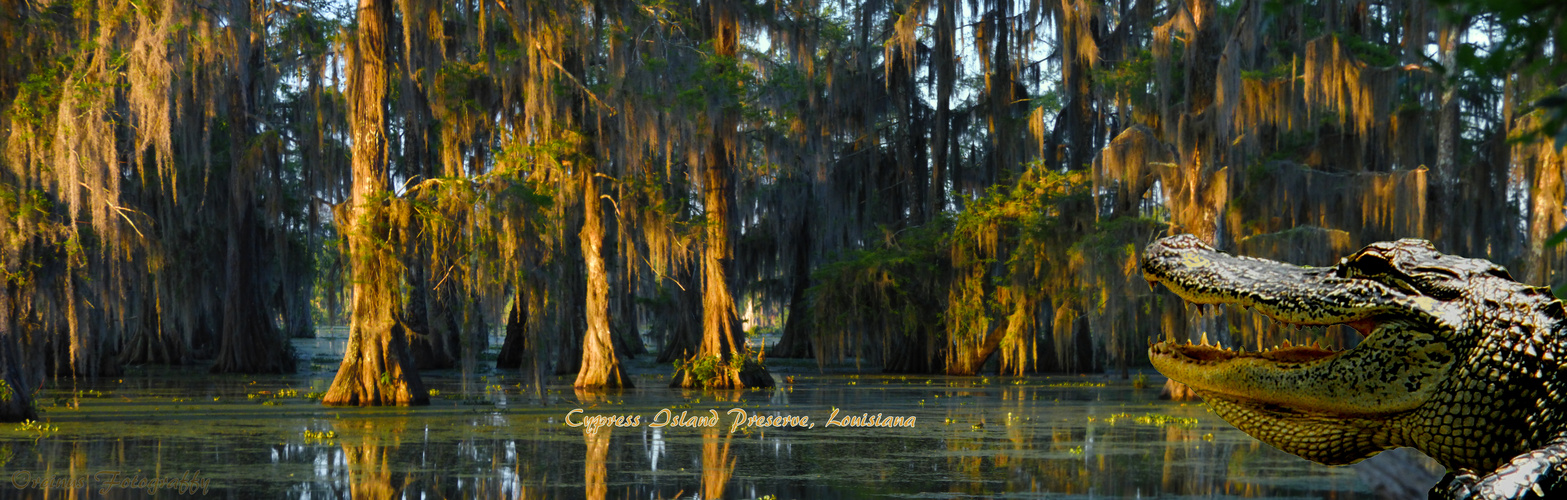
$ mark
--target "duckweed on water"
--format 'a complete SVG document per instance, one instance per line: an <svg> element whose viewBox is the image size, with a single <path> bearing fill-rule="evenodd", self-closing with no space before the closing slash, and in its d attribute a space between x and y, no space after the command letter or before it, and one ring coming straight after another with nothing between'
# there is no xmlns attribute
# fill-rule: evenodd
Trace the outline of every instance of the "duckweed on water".
<svg viewBox="0 0 1567 500"><path fill-rule="evenodd" d="M1185 417L1179 417L1171 415L1154 413L1148 413L1138 416L1122 412L1100 419L1108 425L1115 425L1119 422L1132 422L1139 425L1149 425L1157 427L1175 426L1180 427L1195 427L1199 421L1195 418ZM1089 417L1087 421L1094 422L1095 417Z"/></svg>
<svg viewBox="0 0 1567 500"><path fill-rule="evenodd" d="M1048 384L1047 387L1056 388L1099 388L1106 387L1105 382L1064 382L1060 383L1056 383Z"/></svg>
<svg viewBox="0 0 1567 500"><path fill-rule="evenodd" d="M305 430L303 433L303 438L306 443L326 443L336 438L337 436L335 431L319 431Z"/></svg>
<svg viewBox="0 0 1567 500"><path fill-rule="evenodd" d="M31 433L35 435L35 440L45 437L59 431L58 427L47 422L40 422L33 420L27 420L18 425L16 430L20 432Z"/></svg>

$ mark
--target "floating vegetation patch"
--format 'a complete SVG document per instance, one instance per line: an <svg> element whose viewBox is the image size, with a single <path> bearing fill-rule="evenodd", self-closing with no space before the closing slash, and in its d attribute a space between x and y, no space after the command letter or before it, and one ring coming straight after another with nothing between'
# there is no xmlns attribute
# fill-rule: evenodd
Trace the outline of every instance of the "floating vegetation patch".
<svg viewBox="0 0 1567 500"><path fill-rule="evenodd" d="M1098 420L1110 425L1115 425L1119 423L1133 423L1139 425L1148 425L1158 427L1174 426L1179 427L1193 427L1198 423L1198 419L1189 417L1179 417L1167 414L1149 413L1138 415L1123 412L1110 415ZM1087 417L1090 422L1096 421L1096 417Z"/></svg>
<svg viewBox="0 0 1567 500"><path fill-rule="evenodd" d="M277 399L288 398L298 398L299 394L297 390L289 388L275 391L264 390L253 393L247 393L247 399L253 401L261 401L262 405L273 406L282 405ZM322 393L313 393L306 394L306 399L320 399Z"/></svg>
<svg viewBox="0 0 1567 500"><path fill-rule="evenodd" d="M335 431L328 430L326 431L319 431L305 430L303 433L304 440L308 443L313 443L330 444L336 437Z"/></svg>
<svg viewBox="0 0 1567 500"><path fill-rule="evenodd" d="M34 434L35 441L59 431L58 427L47 422L41 422L33 420L27 420L17 425L16 431Z"/></svg>

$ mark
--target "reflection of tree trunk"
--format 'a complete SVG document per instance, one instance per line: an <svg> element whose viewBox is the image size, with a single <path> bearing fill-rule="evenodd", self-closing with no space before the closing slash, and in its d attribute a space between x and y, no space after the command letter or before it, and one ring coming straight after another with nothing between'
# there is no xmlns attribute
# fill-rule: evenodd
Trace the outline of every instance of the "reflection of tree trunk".
<svg viewBox="0 0 1567 500"><path fill-rule="evenodd" d="M1191 473L1185 470L1177 472L1176 466L1182 458L1186 458L1184 453L1177 453L1183 450L1186 431L1176 426L1169 426L1165 428L1166 434L1164 438L1165 447L1161 473L1161 491L1173 493L1180 492L1177 488L1180 480Z"/></svg>
<svg viewBox="0 0 1567 500"><path fill-rule="evenodd" d="M590 500L604 500L607 496L607 466L606 461L610 442L612 426L600 428L584 428L584 437L586 445L585 472L585 497Z"/></svg>
<svg viewBox="0 0 1567 500"><path fill-rule="evenodd" d="M726 433L722 438L719 437L720 429L710 427L703 430L702 470L703 492L703 499L718 499L723 497L727 484L732 476L736 460L729 456L729 447L733 436Z"/></svg>
<svg viewBox="0 0 1567 500"><path fill-rule="evenodd" d="M351 499L379 499L396 498L402 490L393 484L385 449L375 444L368 443L358 446L344 445L344 454L349 470Z"/></svg>
<svg viewBox="0 0 1567 500"><path fill-rule="evenodd" d="M385 247L394 232L385 199L389 197L387 170L384 104L387 78L386 55L388 24L392 16L390 4L383 0L359 0L358 26L349 61L350 82L348 92L352 137L352 197L348 215L343 219L353 270L353 312L344 359L322 403L330 405L428 405L428 395L417 371L413 371L404 332L392 316L398 307L397 289L401 271Z"/></svg>
<svg viewBox="0 0 1567 500"><path fill-rule="evenodd" d="M585 218L580 233L581 247L586 269L587 286L586 301L586 333L583 340L582 361L574 386L580 388L609 387L633 387L630 377L622 372L621 363L616 353L609 326L608 309L608 275L602 251L604 232L602 217L602 202L599 195L598 180L592 166L583 166L582 180Z"/></svg>
<svg viewBox="0 0 1567 500"><path fill-rule="evenodd" d="M396 448L382 445L367 422L361 430L352 431L365 433L358 444L351 444L345 440L342 444L349 479L351 499L383 499L396 498L400 496L406 481L393 479L388 452ZM347 434L349 430L338 430L338 434Z"/></svg>

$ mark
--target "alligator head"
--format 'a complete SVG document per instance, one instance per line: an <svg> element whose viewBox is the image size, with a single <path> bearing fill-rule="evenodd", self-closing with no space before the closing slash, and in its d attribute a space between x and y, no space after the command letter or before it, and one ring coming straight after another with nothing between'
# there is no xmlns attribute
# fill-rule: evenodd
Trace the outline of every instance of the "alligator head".
<svg viewBox="0 0 1567 500"><path fill-rule="evenodd" d="M1440 254L1426 241L1409 239L1371 245L1330 267L1315 268L1220 253L1189 234L1157 240L1146 249L1142 265L1145 279L1163 284L1188 302L1249 307L1280 322L1296 325L1349 325L1366 336L1356 347L1342 351L1311 346L1288 346L1255 352L1212 345L1162 341L1150 347L1150 360L1159 371L1199 392L1219 416L1262 441L1307 459L1328 464L1353 463L1388 448L1410 445L1435 458L1461 477L1491 476L1500 467L1530 466L1537 472L1565 467L1560 456L1539 463L1527 462L1531 452L1565 442L1557 415L1563 401L1558 389L1557 372L1566 314L1547 289L1523 285L1513 280L1503 268L1488 261ZM1536 481L1518 482L1527 494Z"/></svg>

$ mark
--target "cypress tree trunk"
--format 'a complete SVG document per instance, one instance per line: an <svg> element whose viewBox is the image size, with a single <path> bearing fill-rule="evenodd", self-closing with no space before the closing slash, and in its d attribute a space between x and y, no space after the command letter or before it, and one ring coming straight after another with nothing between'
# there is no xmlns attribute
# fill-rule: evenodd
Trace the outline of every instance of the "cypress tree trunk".
<svg viewBox="0 0 1567 500"><path fill-rule="evenodd" d="M531 350L526 335L527 309L521 292L515 294L512 308L507 318L505 329L505 335L501 349L497 356L496 369L520 369L525 355Z"/></svg>
<svg viewBox="0 0 1567 500"><path fill-rule="evenodd" d="M506 325L506 336L497 360L497 369L518 369L524 379L532 382L542 399L543 371L546 367L542 355L544 349L537 331L529 325L530 313L539 309L536 292L524 289L518 291L515 296L512 310L508 317ZM531 286L525 283L518 286L524 287Z"/></svg>
<svg viewBox="0 0 1567 500"><path fill-rule="evenodd" d="M785 358L811 358L813 353L810 337L810 313L806 291L810 285L810 254L812 247L812 235L811 226L813 198L808 187L806 201L804 208L805 214L799 222L793 239L796 246L793 265L791 294L788 315L784 329L779 340L768 353L769 356Z"/></svg>
<svg viewBox="0 0 1567 500"><path fill-rule="evenodd" d="M460 328L451 311L458 306L456 299L449 296L455 292L450 285L444 285L433 290L426 287L435 284L430 278L428 262L413 266L407 275L410 283L423 283L423 286L411 286L407 302L403 324L408 329L410 353L417 369L445 369L457 366L460 350ZM428 250L418 245L409 245L411 249L422 254L421 259L429 260Z"/></svg>
<svg viewBox="0 0 1567 500"><path fill-rule="evenodd" d="M695 262L686 262L673 271L676 282L687 284L685 287L672 290L672 306L660 306L662 314L655 314L654 317L662 317L663 336L656 363L668 363L689 358L698 353L702 334L701 329L701 296L702 290L698 285L695 270L700 265ZM699 260L694 257L691 261Z"/></svg>
<svg viewBox="0 0 1567 500"><path fill-rule="evenodd" d="M220 345L216 362L210 370L215 373L289 373L296 368L292 350L272 319L259 291L261 284L255 279L260 259L259 225L250 195L254 188L253 168L261 159L251 149L252 136L249 115L252 80L251 71L259 55L253 53L259 34L238 25L230 25L229 32L236 47L228 93L230 119L229 206L224 267L226 279ZM234 2L234 19L251 19L251 11L249 2Z"/></svg>
<svg viewBox="0 0 1567 500"><path fill-rule="evenodd" d="M604 233L602 207L595 170L590 166L583 166L584 223L580 232L581 245L586 271L587 286L586 301L586 334L583 340L582 361L574 386L578 388L633 387L631 380L622 370L610 332L608 313L608 272L602 252Z"/></svg>
<svg viewBox="0 0 1567 500"><path fill-rule="evenodd" d="M349 66L350 78L348 94L352 135L352 187L348 221L344 233L348 240L349 258L353 265L353 310L348 341L343 361L322 403L329 405L428 405L428 395L417 371L412 369L404 331L397 325L393 314L398 308L397 283L401 270L388 250L393 230L386 199L390 198L385 133L386 120L384 107L387 80L386 35L391 15L390 4L384 0L360 0L358 9L359 21Z"/></svg>
<svg viewBox="0 0 1567 500"><path fill-rule="evenodd" d="M228 224L228 248L225 259L225 274L228 278L224 294L220 345L216 361L210 370L214 373L291 373L296 368L292 348L276 326L257 291L259 285L254 278L254 268L246 264L257 262L258 249L253 239L257 230L252 209L247 206L232 209L238 219Z"/></svg>
<svg viewBox="0 0 1567 500"><path fill-rule="evenodd" d="M743 333L735 306L730 280L734 275L733 239L737 223L733 208L735 201L732 151L737 140L738 110L733 106L725 106L714 116L710 116L710 137L705 157L704 181L705 243L701 253L702 321L702 336L698 358L721 360L721 367L713 378L702 380L690 369L677 371L671 385L675 387L706 387L725 388L772 387L771 377L760 363L739 362L742 368L736 369L734 359L743 355ZM733 58L737 55L738 23L732 7L718 2L708 5L709 26L716 58Z"/></svg>
<svg viewBox="0 0 1567 500"><path fill-rule="evenodd" d="M0 422L18 422L37 418L37 414L31 403L30 389L32 385L27 383L25 375L27 371L24 365L24 359L20 354L19 339L11 321L13 301L10 299L14 291L13 287L5 281L0 281L0 382L5 383L4 387L0 387Z"/></svg>
<svg viewBox="0 0 1567 500"><path fill-rule="evenodd" d="M937 103L932 131L932 169L929 187L927 221L944 211L946 193L945 188L949 159L949 143L957 143L950 139L951 119L951 97L956 79L955 52L956 23L955 14L956 0L938 0L938 12L935 30L935 49L932 64L935 74Z"/></svg>

